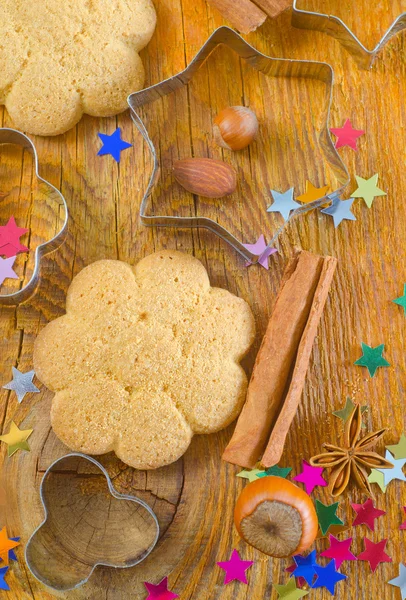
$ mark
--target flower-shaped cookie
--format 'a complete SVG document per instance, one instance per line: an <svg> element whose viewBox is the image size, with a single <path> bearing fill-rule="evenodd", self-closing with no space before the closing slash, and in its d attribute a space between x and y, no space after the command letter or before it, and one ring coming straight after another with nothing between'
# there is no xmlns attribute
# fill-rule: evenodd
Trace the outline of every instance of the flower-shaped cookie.
<svg viewBox="0 0 406 600"><path fill-rule="evenodd" d="M254 338L255 328L251 310L245 301L222 289L211 287L206 270L200 262L192 256L174 251L162 251L146 257L134 267L119 261L104 260L91 264L75 277L68 292L66 314L47 325L37 338L34 353L34 364L37 375L55 394L52 405L51 422L56 435L72 449L90 454L100 454L113 451L127 464L140 469L152 469L171 463L183 455L195 433L211 433L226 427L239 414L245 398L247 383L246 376L239 362L248 350Z"/></svg>
<svg viewBox="0 0 406 600"><path fill-rule="evenodd" d="M0 104L5 104L15 126L29 133L41 135L54 135L64 132L76 124L84 113L96 116L107 116L119 113L127 108L126 95L143 87L144 72L142 63L138 53L149 41L154 31L156 18L152 0L70 0L3 0L0 4Z"/></svg>

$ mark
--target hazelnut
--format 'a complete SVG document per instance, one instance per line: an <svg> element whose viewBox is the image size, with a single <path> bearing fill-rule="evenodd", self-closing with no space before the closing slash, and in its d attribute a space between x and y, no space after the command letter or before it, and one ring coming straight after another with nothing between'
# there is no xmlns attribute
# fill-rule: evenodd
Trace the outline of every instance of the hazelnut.
<svg viewBox="0 0 406 600"><path fill-rule="evenodd" d="M214 121L214 125L213 130L215 142L222 147L231 150L239 150L245 148L252 142L256 135L258 130L258 121L254 112L248 108L243 106L233 106L225 109L218 114Z"/></svg>

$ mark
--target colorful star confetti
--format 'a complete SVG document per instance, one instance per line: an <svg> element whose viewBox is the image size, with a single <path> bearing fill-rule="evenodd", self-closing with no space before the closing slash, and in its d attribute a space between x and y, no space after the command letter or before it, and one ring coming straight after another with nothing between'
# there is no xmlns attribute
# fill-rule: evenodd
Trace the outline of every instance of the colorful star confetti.
<svg viewBox="0 0 406 600"><path fill-rule="evenodd" d="M283 598L285 600L299 600L308 594L309 592L305 590L296 587L296 583L294 578L291 578L286 585L279 585L273 584L279 596L279 598Z"/></svg>
<svg viewBox="0 0 406 600"><path fill-rule="evenodd" d="M347 525L339 525L335 524L337 525L331 525L328 529L328 530L324 535L322 532L319 527L316 539L319 539L326 538L331 534L335 536L336 536L349 530L351 528Z"/></svg>
<svg viewBox="0 0 406 600"><path fill-rule="evenodd" d="M246 479L251 482L257 479L262 476L265 472L262 470L257 469L254 469L250 470L244 470L238 473L237 476L238 477Z"/></svg>
<svg viewBox="0 0 406 600"><path fill-rule="evenodd" d="M284 478L286 478L292 470L292 468L290 467L283 468L278 466L279 465L275 465L258 474L258 478L264 477L267 476L276 476Z"/></svg>
<svg viewBox="0 0 406 600"><path fill-rule="evenodd" d="M387 539L382 540L379 542L375 543L368 539L369 538L364 538L364 551L358 555L358 560L365 561L369 562L372 572L375 572L379 564L385 562L392 562L391 557L385 553L385 548L387 543Z"/></svg>
<svg viewBox="0 0 406 600"><path fill-rule="evenodd" d="M4 578L9 568L10 567L4 567L0 568L0 590L4 590L8 591L11 589L10 588Z"/></svg>
<svg viewBox="0 0 406 600"><path fill-rule="evenodd" d="M11 390L15 391L19 403L21 403L27 393L39 393L40 391L33 383L33 379L35 375L34 369L24 374L14 367L12 367L12 372L13 376L13 380L2 386L4 389Z"/></svg>
<svg viewBox="0 0 406 600"><path fill-rule="evenodd" d="M279 212L282 216L285 222L289 217L290 212L300 207L300 204L293 200L294 187L293 187L282 193L275 190L270 190L274 201L272 205L268 206L267 212Z"/></svg>
<svg viewBox="0 0 406 600"><path fill-rule="evenodd" d="M298 475L292 478L295 482L296 481L303 483L305 487L307 494L311 494L315 487L319 486L324 487L328 485L321 475L324 470L322 467L314 467L305 461L302 461L302 472Z"/></svg>
<svg viewBox="0 0 406 600"><path fill-rule="evenodd" d="M400 564L399 567L399 576L393 579L388 581L389 584L393 586L398 587L401 593L402 600L406 600L406 567L404 564Z"/></svg>
<svg viewBox="0 0 406 600"><path fill-rule="evenodd" d="M121 130L122 129L118 128L110 135L99 133L97 133L103 144L103 145L97 154L100 156L110 154L114 158L117 163L120 162L121 154L122 151L132 146L133 145L122 140L121 135Z"/></svg>
<svg viewBox="0 0 406 600"><path fill-rule="evenodd" d="M353 221L357 220L355 216L351 211L351 209L354 199L342 200L338 197L333 197L331 205L321 210L321 213L326 214L332 217L334 222L334 227L336 228L340 225L343 220L349 220Z"/></svg>
<svg viewBox="0 0 406 600"><path fill-rule="evenodd" d="M221 562L217 562L217 565L226 572L224 580L224 585L225 585L235 580L239 581L247 585L246 571L253 565L253 561L245 561L241 560L240 556L237 550L234 549L232 553L231 557L229 561Z"/></svg>
<svg viewBox="0 0 406 600"><path fill-rule="evenodd" d="M13 215L5 226L0 226L0 255L9 258L13 257L22 252L28 252L28 248L21 244L20 238L28 232L28 229L18 227Z"/></svg>
<svg viewBox="0 0 406 600"><path fill-rule="evenodd" d="M292 575L295 570L297 567L296 563L294 561L294 563L285 569L285 572L289 573ZM302 586L306 585L306 580L305 582L304 578L299 576L300 577L296 577L296 581L299 586L300 587L304 587Z"/></svg>
<svg viewBox="0 0 406 600"><path fill-rule="evenodd" d="M337 502L330 505L325 505L316 498L315 506L321 532L325 535L329 529L331 525L343 525L343 521L336 515L336 513L339 503Z"/></svg>
<svg viewBox="0 0 406 600"><path fill-rule="evenodd" d="M144 585L148 593L146 600L173 600L179 597L178 595L168 590L168 578L164 577L159 584L155 585L148 582L144 582Z"/></svg>
<svg viewBox="0 0 406 600"><path fill-rule="evenodd" d="M16 256L12 256L12 257L4 259L0 257L0 285L3 283L5 279L9 278L14 279L18 279L18 276L12 268L16 259Z"/></svg>
<svg viewBox="0 0 406 600"><path fill-rule="evenodd" d="M28 444L27 440L33 431L32 429L24 430L20 430L16 424L12 420L10 427L9 433L0 436L0 441L2 441L8 445L8 456L11 456L20 449L30 451L30 448Z"/></svg>
<svg viewBox="0 0 406 600"><path fill-rule="evenodd" d="M19 545L19 542L8 538L7 530L4 526L0 531L0 558L4 563L7 567L9 564L9 551L15 548Z"/></svg>
<svg viewBox="0 0 406 600"><path fill-rule="evenodd" d="M320 188L315 187L311 182L307 180L306 183L305 193L297 197L296 200L302 203L307 204L317 200L321 199L327 195L329 191L329 186L327 185Z"/></svg>
<svg viewBox="0 0 406 600"><path fill-rule="evenodd" d="M404 291L403 295L393 300L392 302L399 305L403 307L405 315L406 313L406 284L404 284Z"/></svg>
<svg viewBox="0 0 406 600"><path fill-rule="evenodd" d="M390 445L386 446L386 449L389 450L396 460L397 459L406 459L406 436L403 432L398 443L394 445Z"/></svg>
<svg viewBox="0 0 406 600"><path fill-rule="evenodd" d="M296 566L292 573L293 577L300 577L305 580L306 583L311 586L314 578L316 574L315 567L319 565L317 565L316 554L316 550L313 550L308 556L304 557L300 555L292 556Z"/></svg>
<svg viewBox="0 0 406 600"><path fill-rule="evenodd" d="M387 488L387 486L385 486L383 473L375 469L372 469L370 474L368 477L368 481L371 483L376 483L380 488L383 493L385 493Z"/></svg>
<svg viewBox="0 0 406 600"><path fill-rule="evenodd" d="M375 197L384 196L388 195L384 191L377 187L378 179L378 174L374 174L371 178L367 179L357 176L355 177L357 181L358 187L351 195L352 198L363 198L369 209L372 205L373 201Z"/></svg>
<svg viewBox="0 0 406 600"><path fill-rule="evenodd" d="M402 470L406 463L406 459L394 459L388 449L385 454L385 458L393 464L393 469L376 469L383 474L384 480L384 485L386 486L392 481L396 479L402 481L406 481L406 478Z"/></svg>
<svg viewBox="0 0 406 600"><path fill-rule="evenodd" d="M348 419L349 417L352 413L355 407L355 405L352 400L351 398L347 397L345 406L341 409L337 411L333 411L332 414L337 417L344 421L344 424ZM368 410L368 406L361 406L361 415L362 415Z"/></svg>
<svg viewBox="0 0 406 600"><path fill-rule="evenodd" d="M352 526L360 525L365 524L371 531L375 531L375 520L381 516L386 514L386 512L382 510L375 508L372 499L368 498L363 504L359 504L353 503L351 505L357 515L353 521Z"/></svg>
<svg viewBox="0 0 406 600"><path fill-rule="evenodd" d="M323 587L327 588L329 592L333 595L335 594L335 587L338 582L347 578L347 576L341 573L336 570L334 560L332 560L325 566L319 566L315 567L317 578L313 585L311 587L314 589Z"/></svg>
<svg viewBox="0 0 406 600"><path fill-rule="evenodd" d="M9 560L17 561L18 560L16 555L13 549L11 549L8 556L9 558ZM18 542L20 541L20 537L14 537L10 538L13 542Z"/></svg>
<svg viewBox="0 0 406 600"><path fill-rule="evenodd" d="M269 248L266 243L262 233L254 244L243 244L246 249L256 256L260 256L258 263L266 269L269 269L268 257L277 252L277 248ZM250 266L252 263L247 261L246 266Z"/></svg>
<svg viewBox="0 0 406 600"><path fill-rule="evenodd" d="M330 543L330 547L321 553L320 556L329 558L334 559L335 563L336 569L339 569L342 563L349 560L352 561L357 560L357 557L350 551L350 547L352 543L353 538L348 538L344 540L338 540L337 538L330 534L329 539Z"/></svg>
<svg viewBox="0 0 406 600"><path fill-rule="evenodd" d="M358 130L353 128L349 118L347 119L344 124L341 128L330 128L331 133L332 133L337 137L335 147L337 149L341 147L348 146L354 150L358 150L357 145L357 139L366 132L363 130Z"/></svg>
<svg viewBox="0 0 406 600"><path fill-rule="evenodd" d="M362 350L363 354L362 357L355 361L354 365L366 367L371 377L375 376L376 370L380 367L387 367L391 364L382 356L384 349L384 344L379 345L375 347L371 347L366 344L362 342Z"/></svg>

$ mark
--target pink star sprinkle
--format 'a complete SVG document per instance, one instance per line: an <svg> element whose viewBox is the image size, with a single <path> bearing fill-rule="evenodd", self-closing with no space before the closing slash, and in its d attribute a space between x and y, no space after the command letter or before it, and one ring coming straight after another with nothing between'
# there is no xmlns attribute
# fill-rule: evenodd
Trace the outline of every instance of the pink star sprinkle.
<svg viewBox="0 0 406 600"><path fill-rule="evenodd" d="M6 278L18 279L18 276L12 268L16 259L16 256L11 257L6 259L0 258L0 286Z"/></svg>
<svg viewBox="0 0 406 600"><path fill-rule="evenodd" d="M245 248L255 255L261 258L257 262L266 269L269 270L269 265L268 260L269 256L277 252L277 248L268 248L264 238L264 234L262 234L254 244L243 244ZM252 264L251 262L246 262L246 267Z"/></svg>
<svg viewBox="0 0 406 600"><path fill-rule="evenodd" d="M229 561L221 562L217 562L217 565L222 569L226 571L224 581L224 585L225 585L232 581L236 580L246 584L248 584L245 572L253 565L253 561L243 561L240 557L238 551L234 549L232 553L231 557Z"/></svg>
<svg viewBox="0 0 406 600"><path fill-rule="evenodd" d="M145 582L144 581L144 585L148 591L148 595L146 600L173 600L179 597L178 595L168 590L168 578L164 577L159 584L155 585L151 583Z"/></svg>
<svg viewBox="0 0 406 600"><path fill-rule="evenodd" d="M13 215L5 226L0 226L0 248L2 249L7 246L9 251L9 246L16 248L12 256L20 252L28 250L20 242L20 237L25 234L30 230L18 227L15 220ZM0 253L3 254L3 252L1 249ZM8 257L9 259L10 255L9 253Z"/></svg>
<svg viewBox="0 0 406 600"><path fill-rule="evenodd" d="M302 461L302 472L298 475L292 478L294 481L298 481L304 484L307 494L311 494L315 487L319 486L324 487L328 485L321 475L324 470L322 467L314 467L305 461Z"/></svg>
<svg viewBox="0 0 406 600"><path fill-rule="evenodd" d="M350 551L350 547L352 543L352 537L344 540L339 540L334 536L330 534L329 536L330 546L329 548L321 553L320 556L334 559L335 565L336 570L338 570L343 562L349 560L357 560L357 557Z"/></svg>
<svg viewBox="0 0 406 600"><path fill-rule="evenodd" d="M371 531L374 531L375 525L374 521L379 517L386 514L386 512L382 510L378 509L374 507L372 499L368 499L362 504L358 504L352 503L351 505L357 515L352 524L352 526L366 524Z"/></svg>
<svg viewBox="0 0 406 600"><path fill-rule="evenodd" d="M387 538L377 543L375 543L368 539L364 537L364 551L358 555L358 560L366 561L369 562L372 572L375 572L379 564L383 562L392 562L392 558L385 553L385 549L387 542Z"/></svg>
<svg viewBox="0 0 406 600"><path fill-rule="evenodd" d="M353 129L352 125L349 119L347 119L344 124L342 128L330 128L331 133L333 133L337 138L335 146L337 149L341 147L348 146L357 151L357 138L363 135L366 131Z"/></svg>

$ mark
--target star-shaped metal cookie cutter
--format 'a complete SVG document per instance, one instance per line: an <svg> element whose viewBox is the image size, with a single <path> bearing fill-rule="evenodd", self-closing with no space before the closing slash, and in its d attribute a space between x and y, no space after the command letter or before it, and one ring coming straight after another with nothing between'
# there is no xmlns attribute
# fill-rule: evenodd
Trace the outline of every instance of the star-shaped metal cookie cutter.
<svg viewBox="0 0 406 600"><path fill-rule="evenodd" d="M252 67L267 76L282 77L312 78L320 80L326 84L326 93L324 109L324 126L320 134L320 144L327 162L334 172L340 185L336 191L314 202L304 205L292 212L288 220L275 232L267 247L272 247L286 226L294 217L331 202L332 198L340 194L349 181L348 171L337 152L331 139L328 126L334 76L331 66L321 62L275 58L264 55L248 43L233 30L227 27L219 27L208 39L187 67L180 73L148 88L132 94L128 98L132 119L143 137L150 151L153 163L152 173L140 207L141 222L148 226L162 226L180 228L205 228L211 231L228 243L246 259L252 263L257 263L261 256L254 255L234 236L228 230L212 219L200 216L186 217L150 214L150 197L153 187L159 179L160 169L155 147L143 122L137 112L139 108L187 85L208 57L220 44L224 44L235 52Z"/></svg>
<svg viewBox="0 0 406 600"><path fill-rule="evenodd" d="M6 128L0 128L0 153L3 145L8 144L13 144L18 145L32 152L34 159L35 174L37 179L45 185L50 198L62 207L63 211L63 222L59 231L49 240L37 246L35 250L35 261L32 275L28 283L19 290L10 294L0 294L0 305L9 305L14 306L26 301L34 294L40 279L40 263L42 258L59 247L65 239L68 227L68 208L64 197L61 192L50 183L39 175L39 171L38 158L35 146L31 140L23 133L17 130Z"/></svg>
<svg viewBox="0 0 406 600"><path fill-rule="evenodd" d="M394 21L381 39L373 49L368 50L346 24L342 19L334 15L330 15L318 12L314 12L298 8L298 4L301 0L293 0L292 25L298 28L320 31L337 39L353 57L361 69L369 69L373 64L377 55L388 41L402 30L406 28L406 12L399 15Z"/></svg>

